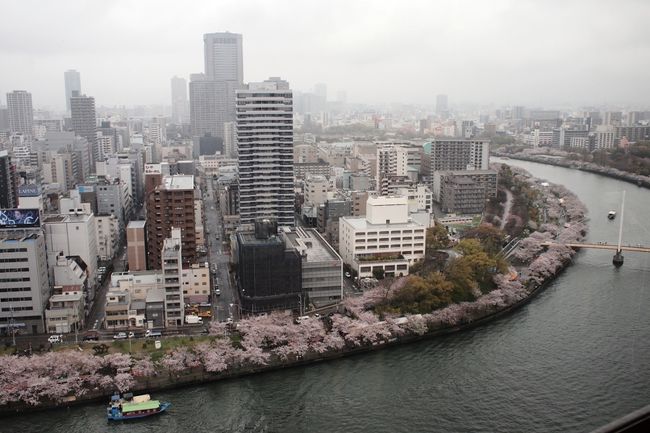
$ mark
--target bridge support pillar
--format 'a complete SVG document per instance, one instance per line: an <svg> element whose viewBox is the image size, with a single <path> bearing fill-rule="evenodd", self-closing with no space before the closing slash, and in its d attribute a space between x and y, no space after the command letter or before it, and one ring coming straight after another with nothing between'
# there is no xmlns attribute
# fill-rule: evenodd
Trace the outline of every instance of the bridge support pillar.
<svg viewBox="0 0 650 433"><path fill-rule="evenodd" d="M613 265L618 268L622 266L624 262L624 257L622 254L621 250L617 250L613 258Z"/></svg>

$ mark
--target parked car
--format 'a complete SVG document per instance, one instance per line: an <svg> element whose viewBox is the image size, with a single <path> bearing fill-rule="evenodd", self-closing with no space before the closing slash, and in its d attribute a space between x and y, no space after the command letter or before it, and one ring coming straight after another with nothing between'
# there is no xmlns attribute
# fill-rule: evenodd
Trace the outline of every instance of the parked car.
<svg viewBox="0 0 650 433"><path fill-rule="evenodd" d="M345 277L347 278L351 278L351 276L350 272L345 272Z"/></svg>
<svg viewBox="0 0 650 433"><path fill-rule="evenodd" d="M98 341L99 339L99 335L96 333L90 333L83 336L82 341Z"/></svg>
<svg viewBox="0 0 650 433"><path fill-rule="evenodd" d="M58 343L62 343L63 341L63 336L61 335L52 335L48 337L48 342L52 344Z"/></svg>
<svg viewBox="0 0 650 433"><path fill-rule="evenodd" d="M118 340L123 339L127 339L128 337L126 333L124 332L119 332L113 336L113 339Z"/></svg>
<svg viewBox="0 0 650 433"><path fill-rule="evenodd" d="M220 289L215 289L214 292L216 296L220 296L221 292Z"/></svg>

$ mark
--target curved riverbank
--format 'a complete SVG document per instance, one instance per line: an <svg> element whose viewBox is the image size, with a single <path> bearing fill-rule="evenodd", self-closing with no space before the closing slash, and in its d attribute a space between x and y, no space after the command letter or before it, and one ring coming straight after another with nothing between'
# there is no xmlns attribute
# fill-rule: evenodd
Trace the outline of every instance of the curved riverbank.
<svg viewBox="0 0 650 433"><path fill-rule="evenodd" d="M573 251L564 247L542 252L540 242L549 237L580 237L584 229L547 225L538 237L531 237L519 260L531 262L526 269L525 284L498 276L497 289L471 302L455 304L429 314L408 316L401 322L393 318L379 319L367 310L365 303L373 299L373 291L366 292L363 297L350 299L347 306L354 318L336 315L326 329L321 320L306 321L301 325L293 325L283 316L253 318L240 322L240 340L231 342L228 338L218 338L212 343L169 352L156 367L145 359L137 360L127 355L113 354L102 357L85 356L74 351L65 351L71 366L64 372L54 369L46 356L27 358L13 357L9 366L0 366L5 379L0 413L4 414L76 404L105 399L115 389L137 391L154 391L226 379L335 359L448 334L484 324L509 313L527 303L571 262ZM576 197L560 186L546 187L539 179L529 178L539 191L544 202L549 202L549 216L562 210L568 221L578 221L585 216ZM43 371L50 375L50 382L41 383ZM29 372L38 371L41 375L23 375L27 363ZM31 394L25 389L20 389L23 384L25 388L34 387L38 394ZM77 363L85 373L81 376L73 363ZM69 391L71 385L80 391L76 394ZM9 380L12 372L18 378L14 381ZM43 390L43 386L55 388Z"/></svg>
<svg viewBox="0 0 650 433"><path fill-rule="evenodd" d="M211 373L199 368L189 369L179 374L158 375L139 382L129 390L135 393L144 392L148 393L193 386L219 381L239 378L251 375L330 361L346 357L364 354L389 347L407 344L439 337L450 334L469 330L476 327L485 325L510 314L528 303L559 276L559 273L540 284L535 286L530 291L528 295L512 305L478 317L464 317L460 323L453 326L448 326L419 335L408 335L394 338L368 346L358 347L324 353L314 353L306 354L302 359L298 359L288 362L280 362L263 366L251 366L219 373ZM107 402L113 393L90 391L81 398L71 399L61 402L50 401L34 406L23 404L10 404L0 407L0 418L30 412L44 411L62 407L69 407L100 402ZM568 261L563 266L567 266L572 262Z"/></svg>
<svg viewBox="0 0 650 433"><path fill-rule="evenodd" d="M551 155L535 154L508 153L504 152L492 151L491 155L498 157L538 163L566 168L574 169L604 176L634 184L638 186L650 189L650 177L638 175L622 171L614 168L601 166L591 163L579 161L573 161Z"/></svg>

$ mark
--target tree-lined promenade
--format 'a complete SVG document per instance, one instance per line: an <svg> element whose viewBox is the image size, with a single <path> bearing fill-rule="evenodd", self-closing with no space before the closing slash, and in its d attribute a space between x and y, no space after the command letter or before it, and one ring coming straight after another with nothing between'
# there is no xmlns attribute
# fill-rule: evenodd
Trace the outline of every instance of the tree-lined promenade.
<svg viewBox="0 0 650 433"><path fill-rule="evenodd" d="M172 344L173 339L165 339L161 350L140 350L134 353L116 352L114 348L106 354L97 354L88 349L73 348L28 356L5 356L0 359L0 409L5 412L58 405L106 396L116 391L155 389L218 379L338 357L449 332L487 320L520 305L569 263L575 251L563 246L542 247L542 243L549 240L560 242L581 240L586 230L584 223L585 209L576 197L563 187L555 185L546 186L523 171L512 169L511 177L529 185L533 195L531 205L544 206L548 222L533 221L533 226L539 228L522 239L509 264L500 254L502 232L489 225L471 230L454 248L454 257L422 263L411 276L381 282L378 287L344 301L342 312L321 319L313 318L295 323L292 316L282 313L246 318L238 322L236 329L221 323L212 323L209 336L183 340L185 344ZM431 246L427 255L434 258L437 249L449 248L439 230L432 230L428 237L442 244Z"/></svg>

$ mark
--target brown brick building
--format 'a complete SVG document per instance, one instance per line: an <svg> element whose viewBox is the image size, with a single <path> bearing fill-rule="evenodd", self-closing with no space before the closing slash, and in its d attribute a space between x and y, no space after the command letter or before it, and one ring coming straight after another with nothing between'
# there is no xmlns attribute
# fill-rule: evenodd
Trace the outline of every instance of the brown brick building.
<svg viewBox="0 0 650 433"><path fill-rule="evenodd" d="M194 200L194 176L188 175L162 176L159 186L147 185L146 206L147 269L162 269L161 254L164 239L170 237L172 227L177 227L181 229L182 237L182 254L183 268L187 268L197 261L195 227Z"/></svg>

